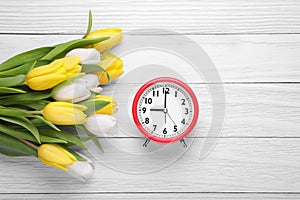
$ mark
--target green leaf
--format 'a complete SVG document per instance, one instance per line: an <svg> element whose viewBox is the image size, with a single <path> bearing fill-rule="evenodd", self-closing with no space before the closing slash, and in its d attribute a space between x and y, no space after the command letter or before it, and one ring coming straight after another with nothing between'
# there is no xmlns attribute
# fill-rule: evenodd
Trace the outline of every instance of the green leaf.
<svg viewBox="0 0 300 200"><path fill-rule="evenodd" d="M34 142L38 142L34 136L31 133L24 129L17 129L13 127L8 126L3 124L0 124L0 132L7 134L16 138L21 138L30 141ZM62 139L57 138L49 136L40 135L41 144L42 143L64 143L64 144L68 143L68 142Z"/></svg>
<svg viewBox="0 0 300 200"><path fill-rule="evenodd" d="M8 156L37 156L37 151L34 149L25 144L19 140L11 136L7 135L3 133L0 133L0 153L1 153Z"/></svg>
<svg viewBox="0 0 300 200"><path fill-rule="evenodd" d="M55 130L60 132L61 130L54 125L54 124L47 120L43 117L38 115L32 115L31 117L35 118L35 119L40 121L41 124L46 125L50 127Z"/></svg>
<svg viewBox="0 0 300 200"><path fill-rule="evenodd" d="M110 103L111 102L100 100L94 100L92 101L86 101L79 104L86 106L87 108L88 109L83 112L87 115L89 115L101 109Z"/></svg>
<svg viewBox="0 0 300 200"><path fill-rule="evenodd" d="M0 119L4 121L19 125L23 127L32 133L35 138L37 139L38 143L42 143L40 141L39 134L38 130L31 121L24 117L8 117L0 116Z"/></svg>
<svg viewBox="0 0 300 200"><path fill-rule="evenodd" d="M0 87L0 93L5 93L3 94L10 93L26 93L26 91L20 89L8 87Z"/></svg>
<svg viewBox="0 0 300 200"><path fill-rule="evenodd" d="M15 67L26 63L31 62L38 60L39 60L51 51L54 47L41 47L43 48L39 48L35 49L25 52L19 54L7 60L1 64L0 65L0 71L4 71Z"/></svg>
<svg viewBox="0 0 300 200"><path fill-rule="evenodd" d="M77 127L84 131L92 141L95 145L100 151L102 153L104 153L104 151L100 143L99 142L97 137L89 131L82 125L78 125L75 127Z"/></svg>
<svg viewBox="0 0 300 200"><path fill-rule="evenodd" d="M88 25L85 35L84 34L83 38L87 38L86 37L90 32L92 28L92 13L90 9L89 11L89 16Z"/></svg>
<svg viewBox="0 0 300 200"><path fill-rule="evenodd" d="M30 102L37 101L51 97L51 91L45 91L41 92L33 92L22 94L10 95L12 96L0 100L0 105L12 105L17 103L26 102Z"/></svg>
<svg viewBox="0 0 300 200"><path fill-rule="evenodd" d="M56 58L60 58L65 56L66 53L73 49L78 48L82 48L92 44L98 43L108 39L110 37L103 37L99 38L87 38L74 40L64 43L58 45L46 55L41 59L44 60L52 60Z"/></svg>
<svg viewBox="0 0 300 200"><path fill-rule="evenodd" d="M34 66L32 67L34 68L42 66L47 65L53 61L45 60L38 60Z"/></svg>
<svg viewBox="0 0 300 200"><path fill-rule="evenodd" d="M63 148L73 155L78 161L88 161L86 159L81 156L77 153L66 146L61 144L59 144L57 145Z"/></svg>
<svg viewBox="0 0 300 200"><path fill-rule="evenodd" d="M109 52L110 52L111 48L107 49L101 54L101 60L103 60Z"/></svg>
<svg viewBox="0 0 300 200"><path fill-rule="evenodd" d="M86 142L90 140L91 138L87 136L86 137L82 137L82 135L80 138L82 142Z"/></svg>
<svg viewBox="0 0 300 200"><path fill-rule="evenodd" d="M105 72L109 83L111 80L111 79L109 74L106 70Z"/></svg>
<svg viewBox="0 0 300 200"><path fill-rule="evenodd" d="M22 74L25 75L33 68L33 63L26 63L24 64L19 66L5 71L0 72L0 77L2 77L13 76Z"/></svg>
<svg viewBox="0 0 300 200"><path fill-rule="evenodd" d="M37 142L37 141L33 135L29 132L25 130L17 129L15 127L7 126L9 125L0 124L0 132L5 133L12 136L17 138L21 138L27 140L35 142Z"/></svg>
<svg viewBox="0 0 300 200"><path fill-rule="evenodd" d="M50 103L50 101L44 100L37 100L39 101L22 102L22 105L32 109L39 110L43 110L45 106L49 103Z"/></svg>
<svg viewBox="0 0 300 200"><path fill-rule="evenodd" d="M0 107L0 116L23 116L21 117L31 116L31 114L27 113L25 110L16 108L4 107Z"/></svg>
<svg viewBox="0 0 300 200"><path fill-rule="evenodd" d="M58 85L53 88L51 92L51 95L55 94L58 90L67 85L74 82L80 78L84 76L84 74L82 73L78 75L78 76L70 78L64 81Z"/></svg>
<svg viewBox="0 0 300 200"><path fill-rule="evenodd" d="M26 76L24 75L15 75L17 76L13 76L2 78L0 78L0 86L2 87L6 87L15 86L19 85L25 81Z"/></svg>
<svg viewBox="0 0 300 200"><path fill-rule="evenodd" d="M82 148L87 150L87 148L85 144L81 141L79 137L73 134L69 133L65 131L46 130L42 130L44 131L40 131L42 135L44 135L59 138L63 140L78 146L82 147Z"/></svg>
<svg viewBox="0 0 300 200"><path fill-rule="evenodd" d="M41 143L58 143L67 144L68 142L61 139L50 137L42 135L40 135Z"/></svg>
<svg viewBox="0 0 300 200"><path fill-rule="evenodd" d="M104 68L101 67L95 64L84 64L80 65L82 66L82 72L88 73L92 73L97 72L105 71Z"/></svg>

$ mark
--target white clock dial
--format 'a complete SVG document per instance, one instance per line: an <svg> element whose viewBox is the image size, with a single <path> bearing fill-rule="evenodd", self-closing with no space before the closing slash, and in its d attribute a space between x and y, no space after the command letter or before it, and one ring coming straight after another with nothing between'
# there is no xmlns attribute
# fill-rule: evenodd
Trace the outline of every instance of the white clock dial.
<svg viewBox="0 0 300 200"><path fill-rule="evenodd" d="M171 138L180 135L185 132L190 125L194 115L194 107L192 99L188 92L183 88L175 83L169 82L159 82L161 83L156 83L145 89L138 101L137 114L139 120L143 128L150 134L156 137L163 138Z"/></svg>

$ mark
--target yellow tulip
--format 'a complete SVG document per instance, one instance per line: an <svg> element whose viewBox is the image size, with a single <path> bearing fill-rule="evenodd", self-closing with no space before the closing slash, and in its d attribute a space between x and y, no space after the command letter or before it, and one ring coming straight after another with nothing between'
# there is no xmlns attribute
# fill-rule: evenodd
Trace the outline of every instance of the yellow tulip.
<svg viewBox="0 0 300 200"><path fill-rule="evenodd" d="M43 111L43 114L45 118L54 124L59 125L67 125L82 124L86 122L87 115L86 117L86 115L83 111L87 109L87 107L82 105L74 104L66 102L50 102L50 103L46 105Z"/></svg>
<svg viewBox="0 0 300 200"><path fill-rule="evenodd" d="M95 48L101 53L110 48L116 45L121 42L123 38L122 34L122 30L118 28L107 28L105 29L100 29L88 34L86 38L95 38L106 37L110 37L110 38L106 40L96 44L92 45L93 48Z"/></svg>
<svg viewBox="0 0 300 200"><path fill-rule="evenodd" d="M98 114L102 114L111 115L117 112L117 107L116 109L117 104L115 100L110 96L98 95L96 96L91 100L89 101L95 101L99 100L108 102L110 103L106 105L106 106L99 110L94 113Z"/></svg>
<svg viewBox="0 0 300 200"><path fill-rule="evenodd" d="M62 82L69 78L76 76L80 73L81 69L81 68L80 64L79 66L80 58L76 56L72 56L60 59L59 59L52 62L50 64L39 67L33 69L27 74L26 81L27 84L31 89L41 91L39 90L44 90L52 88Z"/></svg>
<svg viewBox="0 0 300 200"><path fill-rule="evenodd" d="M117 56L112 53L109 52L105 57L99 64L106 72L99 72L95 73L98 75L100 84L105 84L109 82L108 78L106 73L110 74L109 75L110 81L113 81L124 73L123 68L123 63L121 59Z"/></svg>
<svg viewBox="0 0 300 200"><path fill-rule="evenodd" d="M72 164L78 160L73 156L73 155L63 148L57 145L53 144L42 144L38 149L38 158L45 164L49 166L51 166L64 170L68 171L68 170L67 166L72 165L74 165Z"/></svg>

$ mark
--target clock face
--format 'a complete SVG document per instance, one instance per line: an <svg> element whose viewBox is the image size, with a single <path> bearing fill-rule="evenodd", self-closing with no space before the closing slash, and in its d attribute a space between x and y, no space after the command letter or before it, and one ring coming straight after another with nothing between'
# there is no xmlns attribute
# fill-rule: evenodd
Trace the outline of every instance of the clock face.
<svg viewBox="0 0 300 200"><path fill-rule="evenodd" d="M135 97L133 105L133 115L135 123L145 136L157 142L167 143L179 140L186 136L193 128L198 118L198 105L197 100L192 90L184 83L176 79L170 78L159 78L151 81L142 86Z"/></svg>

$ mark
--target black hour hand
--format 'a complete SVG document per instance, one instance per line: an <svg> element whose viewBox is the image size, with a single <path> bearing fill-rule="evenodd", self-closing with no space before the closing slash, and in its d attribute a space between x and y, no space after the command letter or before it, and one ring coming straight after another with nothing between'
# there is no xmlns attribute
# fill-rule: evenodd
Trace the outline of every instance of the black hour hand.
<svg viewBox="0 0 300 200"><path fill-rule="evenodd" d="M161 109L151 108L150 111L159 111L164 112L164 109Z"/></svg>

